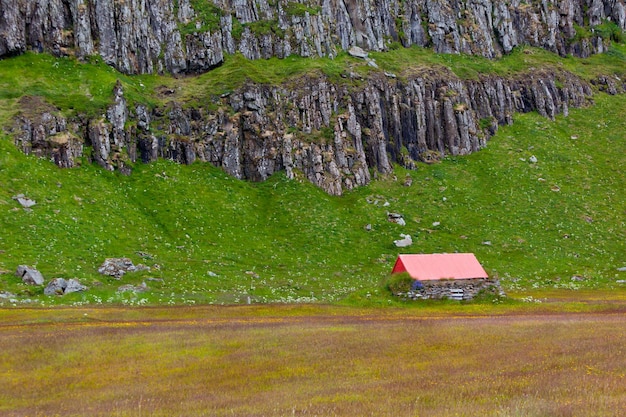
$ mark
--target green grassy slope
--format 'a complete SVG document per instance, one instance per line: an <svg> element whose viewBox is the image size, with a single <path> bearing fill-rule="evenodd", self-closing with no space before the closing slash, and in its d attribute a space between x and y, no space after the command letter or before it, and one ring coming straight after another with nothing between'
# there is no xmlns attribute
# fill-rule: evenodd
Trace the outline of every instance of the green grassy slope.
<svg viewBox="0 0 626 417"><path fill-rule="evenodd" d="M0 271L0 289L43 303L232 303L255 302L335 301L343 299L358 303L368 298L387 301L379 286L388 275L398 252L475 252L490 274L499 276L506 291L540 288L623 288L625 276L616 269L626 265L626 119L626 103L622 97L597 94L594 107L570 110L570 116L551 121L534 114L518 115L514 126L502 127L485 150L469 156L452 158L408 172L396 167L395 175L383 178L342 197L330 197L304 180L288 180L280 173L261 184L238 181L206 163L182 166L163 161L149 165L137 164L129 178L86 164L71 170L59 170L51 162L22 155L5 135L0 140ZM28 55L0 62L0 73L9 76L29 59L33 61L32 78L12 81L3 78L0 119L4 125L11 118L14 100L22 94L42 94L66 112L89 112L106 102L118 74L99 64L93 67L68 61L71 85L90 91L94 102L89 104L64 95L59 83L45 74L59 61L45 56ZM48 280L55 277L78 278L91 288L86 293L57 297L44 297L42 288L25 287L13 273L19 264L35 265ZM122 77L130 100L157 100L148 90L163 84L174 86L191 100L199 79L175 80L159 77ZM150 271L131 273L118 282L96 272L105 257L124 257L151 267ZM617 46L603 69L597 56L590 61L565 59L563 65L583 68L576 72L591 79L596 71L616 72L623 46ZM148 279L149 292L117 294L116 287L128 283L138 284ZM393 69L393 61L413 52L404 50L376 58L381 65ZM38 202L29 212L21 208L12 196L22 193ZM402 233L412 234L414 246L400 250L392 244ZM408 223L404 227L387 221L387 211L402 213ZM451 57L459 71L475 58ZM282 61L287 75L306 69L299 60L295 70ZM235 71L228 63L217 70L213 83L218 84L220 71ZM311 67L332 72L326 64L315 61ZM403 187L406 174L414 178L412 187ZM520 52L519 59L537 59L537 55Z"/></svg>
<svg viewBox="0 0 626 417"><path fill-rule="evenodd" d="M206 164L182 166L166 162L136 166L133 175L126 178L90 165L63 171L47 161L24 156L5 137L0 143L0 268L10 272L0 276L0 288L53 303L61 300L41 296L42 290L24 287L12 273L19 264L35 265L47 277L79 278L92 288L85 294L66 296L63 302L122 302L213 302L278 301L337 300L352 292L365 298L367 292L375 295L378 284L386 277L398 252L474 251L490 273L500 276L505 288L561 287L566 288L620 286L618 268L626 264L626 176L626 121L620 115L626 114L623 97L597 96L594 108L573 110L568 118L559 117L554 123L534 114L517 116L515 125L503 128L485 150L466 157L449 158L437 165L423 165L411 172L396 168L395 177L384 178L342 197L330 197L304 180L291 182L279 174L260 184L241 182ZM126 275L121 282L100 276L96 270L105 257L127 256L152 267L151 271ZM139 283L150 277L164 280L147 282L152 290L135 298L113 292L122 283ZM21 192L39 203L29 211L20 208L11 197ZM410 249L399 250L392 245L402 232L412 234L415 242ZM386 211L402 212L408 224L403 227L386 221ZM412 187L402 186L406 174L414 178ZM581 276L583 281L571 281L573 275ZM528 162L533 154L539 162Z"/></svg>

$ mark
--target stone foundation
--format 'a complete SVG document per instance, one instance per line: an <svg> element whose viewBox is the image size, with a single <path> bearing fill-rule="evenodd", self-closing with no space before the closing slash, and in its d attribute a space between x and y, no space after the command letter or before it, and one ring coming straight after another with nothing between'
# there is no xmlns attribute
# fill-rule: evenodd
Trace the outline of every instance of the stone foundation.
<svg viewBox="0 0 626 417"><path fill-rule="evenodd" d="M413 300L426 299L440 299L447 298L461 300L471 300L481 291L485 291L497 295L504 295L498 280L491 278L478 278L474 279L445 279L441 280L415 281L412 289L405 293L399 294L400 297Z"/></svg>

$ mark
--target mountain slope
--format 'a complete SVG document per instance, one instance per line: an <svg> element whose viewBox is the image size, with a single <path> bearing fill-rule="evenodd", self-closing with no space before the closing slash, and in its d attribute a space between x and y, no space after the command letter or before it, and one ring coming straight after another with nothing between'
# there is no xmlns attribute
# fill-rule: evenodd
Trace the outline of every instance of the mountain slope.
<svg viewBox="0 0 626 417"><path fill-rule="evenodd" d="M542 288L618 287L624 278L617 268L625 266L626 201L622 190L626 189L624 171L626 150L624 104L620 96L596 95L596 105L583 110L571 110L569 118L557 117L554 122L537 115L516 116L516 124L502 128L483 151L468 156L450 157L435 165L421 164L415 172L396 167L394 172L341 197L331 197L298 175L290 181L280 172L261 184L238 181L206 163L184 166L165 161L135 166L132 176L122 176L89 164L70 170L57 169L51 162L22 155L6 138L0 141L0 252L0 287L28 299L36 299L43 303L122 302L128 303L241 302L325 301L339 300L349 294L375 294L390 270L396 253L401 252L391 243L403 233L410 233L415 241L409 252L474 251L490 273L500 277L505 289ZM36 265L48 279L55 277L78 278L91 288L87 293L54 298L41 295L42 289L23 286L12 273L19 264ZM124 256L152 267L151 271L126 274L120 283L95 272L105 257ZM151 291L137 295L114 292L120 284L146 282ZM22 209L12 197L22 193L38 202L30 211ZM402 226L387 221L387 211L402 213L408 225ZM404 187L405 175L412 177L412 186ZM149 277L164 281L144 281Z"/></svg>

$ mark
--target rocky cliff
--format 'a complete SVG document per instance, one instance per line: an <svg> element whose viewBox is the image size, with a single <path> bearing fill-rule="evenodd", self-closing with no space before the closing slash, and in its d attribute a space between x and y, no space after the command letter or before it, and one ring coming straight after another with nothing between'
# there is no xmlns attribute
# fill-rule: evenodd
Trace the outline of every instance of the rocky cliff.
<svg viewBox="0 0 626 417"><path fill-rule="evenodd" d="M444 70L423 69L406 78L390 78L379 72L356 88L332 82L322 76L309 76L291 81L292 85L278 86L248 84L219 100L218 106L203 103L184 105L174 100L165 105L151 109L141 104L128 105L121 84L115 87L113 102L99 118L68 120L58 111L38 98L23 97L19 106L25 109L15 120L13 133L16 143L23 151L50 158L61 167L71 167L89 149L91 158L106 169L130 172L129 162L140 161L149 162L161 157L188 164L197 160L209 162L240 179L263 180L278 170L285 170L289 177L301 174L331 194L339 195L345 190L369 183L371 173L390 173L393 161L412 168L416 161L431 161L445 154L465 154L481 149L500 124L510 124L515 112L536 111L549 118L570 108L584 106L591 101L592 90L589 84L567 72L554 70L535 71L506 78L491 75L469 80L460 79ZM624 85L611 83L611 88L623 91Z"/></svg>
<svg viewBox="0 0 626 417"><path fill-rule="evenodd" d="M81 57L98 54L109 64L126 74L165 72L176 74L204 72L221 63L225 55L240 52L249 59L291 56L333 56L356 45L366 50L384 51L393 43L431 47L437 52L475 54L491 58L498 57L519 45L537 46L564 55L585 56L603 51L615 30L626 30L626 8L624 0L515 0L503 1L481 0L311 0L304 1L228 0L0 0L0 57L21 53L29 48L60 55L69 54Z"/></svg>
<svg viewBox="0 0 626 417"><path fill-rule="evenodd" d="M411 71L397 78L381 71L357 82L332 82L323 75L300 76L280 86L249 83L218 99L191 104L173 98L157 108L126 101L121 82L115 88L111 105L97 118L80 115L69 118L38 97L23 97L11 132L22 151L50 158L61 167L73 167L85 154L106 169L129 173L131 162L165 158L184 163L207 161L240 179L261 180L282 169L291 177L301 174L333 195L369 183L372 173L389 173L394 162L413 168L417 161L431 161L447 154L466 154L482 148L499 125L511 123L514 112L538 111L547 118L590 103L592 91L590 84L564 70L536 70L507 77L484 75L474 79L461 79L444 67ZM0 56L10 56L32 48L57 54L84 57L97 54L121 72L130 74L166 72L179 75L206 71L221 64L225 55L239 52L249 59L290 56L330 56L353 47L380 51L390 47L422 45L444 53L467 53L496 58L518 45L534 45L562 54L586 55L603 51L608 40L626 26L624 0L565 0L558 2L419 0L312 0L307 2L251 0L0 0ZM600 76L598 86L613 94L625 91L623 80Z"/></svg>

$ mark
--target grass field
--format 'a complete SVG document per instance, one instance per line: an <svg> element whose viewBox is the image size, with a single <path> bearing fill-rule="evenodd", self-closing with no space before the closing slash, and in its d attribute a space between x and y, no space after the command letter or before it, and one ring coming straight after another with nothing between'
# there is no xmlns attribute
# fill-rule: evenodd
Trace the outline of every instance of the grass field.
<svg viewBox="0 0 626 417"><path fill-rule="evenodd" d="M324 306L268 306L230 307L1 309L0 314L0 415L7 416L427 416L618 416L626 407L626 312L622 301L621 307L597 305L594 313L554 312L541 305L526 306L520 310L494 306L484 313L458 306L448 311L438 306L420 309L370 309ZM567 312L567 303L556 308Z"/></svg>

